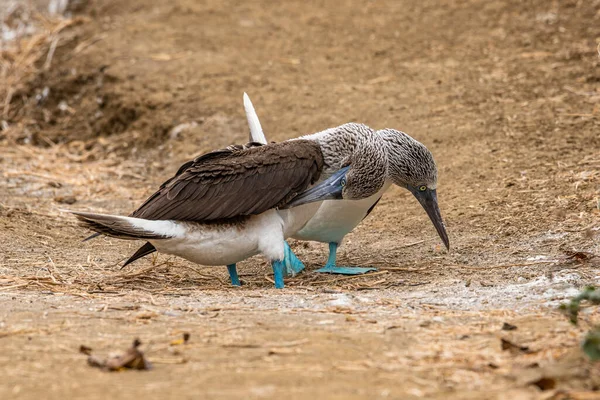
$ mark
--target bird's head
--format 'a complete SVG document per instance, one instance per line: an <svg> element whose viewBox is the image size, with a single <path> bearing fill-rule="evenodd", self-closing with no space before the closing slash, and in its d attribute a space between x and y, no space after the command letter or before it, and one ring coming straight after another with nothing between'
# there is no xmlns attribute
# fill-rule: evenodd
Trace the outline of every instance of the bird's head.
<svg viewBox="0 0 600 400"><path fill-rule="evenodd" d="M437 197L437 168L431 153L425 146L405 133L392 129L385 129L377 132L383 139L386 145L388 157L388 179L394 184L408 189L417 199L428 215L447 249L449 249L449 240L439 208Z"/></svg>

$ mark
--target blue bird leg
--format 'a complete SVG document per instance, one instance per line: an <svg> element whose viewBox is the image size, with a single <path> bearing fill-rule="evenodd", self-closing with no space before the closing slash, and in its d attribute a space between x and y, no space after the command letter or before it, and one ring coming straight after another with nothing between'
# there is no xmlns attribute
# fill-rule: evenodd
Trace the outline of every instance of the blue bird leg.
<svg viewBox="0 0 600 400"><path fill-rule="evenodd" d="M235 286L241 286L241 282L240 281L237 273L236 264L229 264L231 265L227 265L227 267L231 281L232 285Z"/></svg>
<svg viewBox="0 0 600 400"><path fill-rule="evenodd" d="M331 242L329 244L329 249L330 251L327 263L323 268L317 270L316 272L323 273L330 273L346 275L357 275L366 273L371 271L375 271L378 269L370 267L366 268L356 267L340 267L336 266L336 260L338 244L339 243Z"/></svg>
<svg viewBox="0 0 600 400"><path fill-rule="evenodd" d="M284 276L294 276L305 268L304 264L299 260L290 247L287 242L284 242L284 258L283 262L285 267L284 272Z"/></svg>
<svg viewBox="0 0 600 400"><path fill-rule="evenodd" d="M284 262L278 260L273 262L272 261L272 265L274 273L275 288L280 289L284 288L284 279L283 281L285 267Z"/></svg>

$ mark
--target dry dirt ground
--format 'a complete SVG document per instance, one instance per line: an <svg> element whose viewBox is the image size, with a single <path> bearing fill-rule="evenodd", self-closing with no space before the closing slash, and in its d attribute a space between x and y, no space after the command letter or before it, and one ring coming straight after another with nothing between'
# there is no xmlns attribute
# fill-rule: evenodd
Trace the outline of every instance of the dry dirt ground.
<svg viewBox="0 0 600 400"><path fill-rule="evenodd" d="M100 0L78 3L69 18L36 18L37 31L21 41L21 48L3 48L0 84L0 370L0 399L208 398L455 399L600 399L600 368L581 356L578 343L599 314L589 308L580 327L571 326L555 307L587 285L599 282L600 232L600 0L313 1L281 2L202 0ZM119 264L140 244L104 239L81 243L86 234L61 208L128 214L184 161L202 152L247 140L242 92L250 93L269 139L278 141L352 121L404 130L428 146L439 164L439 195L451 242L451 252L445 252L424 212L406 191L393 187L366 221L349 236L341 250L341 263L378 266L379 272L358 278L321 275L311 272L326 261L325 244L291 242L308 271L287 281L285 290L273 290L269 267L259 256L239 264L244 287L229 287L225 268L205 268L168 256L148 257L121 271ZM78 347L85 343L100 355L127 348L136 336L154 366L152 371L109 373L88 367ZM187 345L169 345L184 332L192 335ZM501 338L517 345L502 350ZM501 330L505 322L516 326L517 330Z"/></svg>

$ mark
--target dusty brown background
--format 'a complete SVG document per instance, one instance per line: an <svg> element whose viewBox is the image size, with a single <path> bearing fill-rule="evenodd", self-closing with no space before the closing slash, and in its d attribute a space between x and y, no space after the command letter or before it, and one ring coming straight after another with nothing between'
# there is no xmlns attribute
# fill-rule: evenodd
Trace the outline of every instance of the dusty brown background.
<svg viewBox="0 0 600 400"><path fill-rule="evenodd" d="M70 19L37 22L42 35L25 40L20 51L3 51L0 114L5 122L0 138L0 398L272 398L411 398L470 399L598 398L599 370L579 355L578 342L598 313L586 312L582 327L571 327L555 307L582 287L598 281L597 257L571 258L574 251L600 254L600 64L596 47L600 40L600 1L309 1L279 2L101 0L83 3ZM269 140L282 140L352 121L404 130L430 147L440 167L439 197L453 248L446 254L420 205L405 191L394 187L340 249L341 263L379 266L381 272L361 278L342 278L311 273L327 259L325 244L291 242L309 268L280 291L273 290L268 265L258 257L239 264L243 288L228 287L225 268L205 268L171 257L148 258L122 271L116 264L133 253L138 244L105 239L81 243L86 234L60 208L127 214L189 157L248 138L241 100L244 90L252 97ZM77 348L85 343L101 354L127 347L138 336L156 368L149 372L106 373L89 368ZM528 352L500 349L501 337L530 348ZM192 333L188 346L168 346L183 330ZM556 386L544 392L531 383L545 377ZM516 331L501 331L504 321L518 326ZM53 40L57 41L52 59L46 56Z"/></svg>

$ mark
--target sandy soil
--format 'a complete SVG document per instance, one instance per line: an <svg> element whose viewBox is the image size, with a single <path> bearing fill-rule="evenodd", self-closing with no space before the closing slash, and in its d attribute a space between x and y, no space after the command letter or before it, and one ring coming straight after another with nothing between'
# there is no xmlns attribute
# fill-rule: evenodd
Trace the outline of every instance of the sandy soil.
<svg viewBox="0 0 600 400"><path fill-rule="evenodd" d="M204 0L106 0L80 4L69 23L39 44L45 51L31 72L0 88L0 228L0 398L273 398L285 395L291 398L600 399L600 369L581 356L578 342L599 313L589 308L581 327L572 327L555 308L585 285L597 283L600 246L600 62L596 48L600 39L600 1L497 0L328 2L314 1L275 3ZM123 270L117 265L140 245L108 239L80 243L87 233L59 208L128 213L191 156L247 139L242 92L251 94L269 140L282 140L352 121L404 130L430 147L440 169L439 197L453 248L446 254L420 205L404 190L392 187L366 221L351 234L340 251L342 263L377 266L380 272L357 278L326 276L311 272L326 261L325 244L291 242L308 271L288 280L284 291L273 290L267 264L258 257L239 264L243 288L229 288L225 268L207 268L162 255L142 260ZM106 373L89 367L77 348L84 343L100 354L125 349L138 336L155 369L148 372ZM192 334L187 345L168 345L184 332ZM529 349L501 349L501 338ZM51 61L46 54L53 38L58 38ZM3 65L19 61L3 52ZM517 330L501 330L505 322L517 326ZM587 252L583 260L573 252Z"/></svg>

